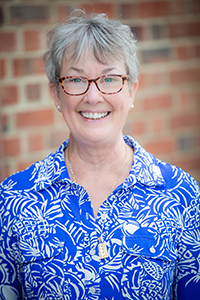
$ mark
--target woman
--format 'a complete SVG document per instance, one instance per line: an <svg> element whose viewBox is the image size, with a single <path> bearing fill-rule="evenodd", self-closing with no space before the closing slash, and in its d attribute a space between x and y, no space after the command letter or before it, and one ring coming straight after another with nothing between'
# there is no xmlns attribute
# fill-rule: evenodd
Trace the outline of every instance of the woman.
<svg viewBox="0 0 200 300"><path fill-rule="evenodd" d="M20 299L149 299L200 299L200 232L199 209L199 187L191 176L174 166L163 163L147 152L131 137L123 136L122 131L129 111L133 105L138 83L137 79L139 66L136 54L136 41L129 27L117 21L110 20L104 15L87 15L82 11L77 17L75 13L65 22L50 32L47 52L44 56L50 91L56 106L63 116L70 131L70 138L62 144L60 148L42 161L37 162L29 168L10 177L1 184L1 299L11 300Z"/></svg>

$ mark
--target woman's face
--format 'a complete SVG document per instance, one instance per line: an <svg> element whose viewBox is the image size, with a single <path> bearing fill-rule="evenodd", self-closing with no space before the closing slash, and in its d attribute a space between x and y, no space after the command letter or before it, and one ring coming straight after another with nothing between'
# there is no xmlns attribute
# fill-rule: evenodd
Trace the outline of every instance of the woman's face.
<svg viewBox="0 0 200 300"><path fill-rule="evenodd" d="M75 96L67 95L59 83L59 92L56 91L56 87L52 84L50 84L50 91L54 99L55 105L60 107L64 118L72 136L74 137L77 142L92 143L106 143L122 136L122 131L130 108L133 103L135 94L137 87L137 83L133 84L131 88L129 83L126 80L123 89L118 94L108 95L102 94L97 88L94 82L92 82L87 92L83 95ZM93 79L103 75L113 74L126 75L125 64L121 61L116 61L106 64L100 64L90 52L87 56L75 63L71 61L64 62L61 72L60 77L73 76L83 76L89 79Z"/></svg>

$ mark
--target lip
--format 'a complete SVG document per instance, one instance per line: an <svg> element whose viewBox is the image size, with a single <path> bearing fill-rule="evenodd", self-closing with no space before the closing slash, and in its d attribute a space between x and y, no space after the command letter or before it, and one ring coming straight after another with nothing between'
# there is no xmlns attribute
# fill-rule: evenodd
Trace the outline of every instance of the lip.
<svg viewBox="0 0 200 300"><path fill-rule="evenodd" d="M80 111L79 113L85 120L92 121L98 121L106 118L110 113L110 111Z"/></svg>

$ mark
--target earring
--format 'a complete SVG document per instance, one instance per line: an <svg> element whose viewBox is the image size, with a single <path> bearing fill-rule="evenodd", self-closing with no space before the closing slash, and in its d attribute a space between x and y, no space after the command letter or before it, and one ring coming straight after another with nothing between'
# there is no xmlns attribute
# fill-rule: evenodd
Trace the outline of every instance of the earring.
<svg viewBox="0 0 200 300"><path fill-rule="evenodd" d="M131 108L134 108L134 104L131 104Z"/></svg>
<svg viewBox="0 0 200 300"><path fill-rule="evenodd" d="M60 113L61 111L61 109L59 105L58 104L57 108Z"/></svg>

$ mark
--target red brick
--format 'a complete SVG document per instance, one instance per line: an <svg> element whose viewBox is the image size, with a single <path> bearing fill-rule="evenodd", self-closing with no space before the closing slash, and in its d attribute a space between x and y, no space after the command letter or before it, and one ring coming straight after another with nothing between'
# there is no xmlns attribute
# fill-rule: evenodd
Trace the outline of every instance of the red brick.
<svg viewBox="0 0 200 300"><path fill-rule="evenodd" d="M161 132L163 129L163 119L161 119L157 118L159 119L154 119L153 122L153 131L156 132Z"/></svg>
<svg viewBox="0 0 200 300"><path fill-rule="evenodd" d="M188 53L189 51L187 46L179 46L176 48L177 58L180 59L188 59L189 57L189 53Z"/></svg>
<svg viewBox="0 0 200 300"><path fill-rule="evenodd" d="M194 95L195 103L199 110L200 110L200 90L198 93L197 91Z"/></svg>
<svg viewBox="0 0 200 300"><path fill-rule="evenodd" d="M160 95L150 96L145 97L144 102L144 109L147 110L163 109L171 107L172 103L172 99L171 95L167 95L167 94L165 95Z"/></svg>
<svg viewBox="0 0 200 300"><path fill-rule="evenodd" d="M200 45L196 45L195 48L195 57L200 58Z"/></svg>
<svg viewBox="0 0 200 300"><path fill-rule="evenodd" d="M162 139L156 140L153 142L146 143L145 147L144 148L149 152L155 155L168 154L174 151L175 149L175 143L173 139L169 138L167 139Z"/></svg>
<svg viewBox="0 0 200 300"><path fill-rule="evenodd" d="M139 16L142 18L159 17L161 17L168 16L170 12L169 8L169 2L167 1L151 1L149 2L143 2L138 4L139 6Z"/></svg>
<svg viewBox="0 0 200 300"><path fill-rule="evenodd" d="M182 23L178 23L170 24L169 27L169 33L171 38L183 37L186 36L186 37L193 36L199 36L200 34L200 22L198 22L192 21L194 22Z"/></svg>
<svg viewBox="0 0 200 300"><path fill-rule="evenodd" d="M44 148L44 144L43 137L41 134L37 134L35 135L30 135L28 138L28 148L29 152L38 151L43 149Z"/></svg>
<svg viewBox="0 0 200 300"><path fill-rule="evenodd" d="M29 51L30 50L35 50L40 49L40 32L36 30L28 30L24 32L24 44L25 50Z"/></svg>
<svg viewBox="0 0 200 300"><path fill-rule="evenodd" d="M184 1L180 0L174 0L172 1L171 2L171 14L180 15L184 13Z"/></svg>
<svg viewBox="0 0 200 300"><path fill-rule="evenodd" d="M62 143L69 137L69 132L67 127L65 127L66 129L62 131L56 132L52 132L48 139L47 140L48 146L51 148L55 148L55 149L59 147L61 144Z"/></svg>
<svg viewBox="0 0 200 300"><path fill-rule="evenodd" d="M29 58L25 59L19 58L13 60L13 72L14 76L22 76L34 74L40 74L45 73L44 67L44 63L41 58Z"/></svg>
<svg viewBox="0 0 200 300"><path fill-rule="evenodd" d="M194 156L189 155L191 156L185 157L181 159L180 158L173 161L173 164L181 168L187 172L189 172L189 174L191 170L195 170L200 169L200 156L197 156L197 158L194 154Z"/></svg>
<svg viewBox="0 0 200 300"><path fill-rule="evenodd" d="M1 53L3 51L12 51L16 50L16 42L15 33L13 32L1 32L0 35L0 49Z"/></svg>
<svg viewBox="0 0 200 300"><path fill-rule="evenodd" d="M143 121L133 121L132 128L133 135L137 135L142 134L145 132L145 125Z"/></svg>
<svg viewBox="0 0 200 300"><path fill-rule="evenodd" d="M69 16L71 11L70 7L65 5L66 6L59 6L58 9L58 20L59 22L62 21Z"/></svg>
<svg viewBox="0 0 200 300"><path fill-rule="evenodd" d="M176 84L174 85L180 84L187 83L185 84L194 83L199 83L200 81L200 69L198 68L193 68L195 69L176 70L172 71L170 74L170 78L171 84Z"/></svg>
<svg viewBox="0 0 200 300"><path fill-rule="evenodd" d="M159 84L160 87L166 80L166 76L164 72L159 73L150 72L152 73L147 73L141 72L140 76L139 77L139 89L144 88L151 87L155 86L156 88Z"/></svg>
<svg viewBox="0 0 200 300"><path fill-rule="evenodd" d="M5 59L0 59L0 79L4 78L6 74L6 63Z"/></svg>
<svg viewBox="0 0 200 300"><path fill-rule="evenodd" d="M4 18L3 7L0 7L0 25L3 25L4 21Z"/></svg>
<svg viewBox="0 0 200 300"><path fill-rule="evenodd" d="M3 142L3 153L4 157L8 157L15 156L19 154L20 154L21 149L20 146L20 142L19 138L13 137L15 138L4 139Z"/></svg>
<svg viewBox="0 0 200 300"><path fill-rule="evenodd" d="M36 160L32 160L28 161L25 161L27 162L21 161L18 162L16 167L16 171L21 171L26 169L32 165L35 161Z"/></svg>
<svg viewBox="0 0 200 300"><path fill-rule="evenodd" d="M1 166L0 173L0 182L4 180L6 178L11 175L11 173L10 166L4 162L5 163Z"/></svg>
<svg viewBox="0 0 200 300"><path fill-rule="evenodd" d="M172 129L176 129L195 126L200 125L200 113L198 112L196 113L185 113L178 116L172 117L171 121L171 125Z"/></svg>
<svg viewBox="0 0 200 300"><path fill-rule="evenodd" d="M152 38L158 40L158 39L160 40L166 37L167 37L166 32L166 25L162 24L154 24L150 27L152 34Z"/></svg>
<svg viewBox="0 0 200 300"><path fill-rule="evenodd" d="M180 104L182 109L186 111L195 112L200 111L200 91L198 92L199 91L195 92L190 91L186 92L182 92L180 95Z"/></svg>
<svg viewBox="0 0 200 300"><path fill-rule="evenodd" d="M137 4L129 3L124 3L126 4L122 4L121 7L122 18L130 19L133 18L137 18L138 16L138 6Z"/></svg>
<svg viewBox="0 0 200 300"><path fill-rule="evenodd" d="M183 46L177 46L175 50L177 58L181 60L183 59L184 60L188 59L197 58L200 56L200 46L196 45L189 46L185 45L181 45Z"/></svg>
<svg viewBox="0 0 200 300"><path fill-rule="evenodd" d="M146 38L146 32L147 28L146 30L145 26L141 26L137 25L138 26L131 26L131 30L132 32L136 37L139 41L147 39Z"/></svg>
<svg viewBox="0 0 200 300"><path fill-rule="evenodd" d="M196 138L196 144L199 148L200 146L200 135L198 134Z"/></svg>
<svg viewBox="0 0 200 300"><path fill-rule="evenodd" d="M48 6L40 5L15 5L17 6L12 6L10 7L10 11L11 23L14 24L39 24L48 23L49 21L49 8Z"/></svg>
<svg viewBox="0 0 200 300"><path fill-rule="evenodd" d="M186 46L179 46L174 50L176 51L176 55L178 59L188 59L188 47Z"/></svg>
<svg viewBox="0 0 200 300"><path fill-rule="evenodd" d="M190 102L191 96L191 94L183 93L181 93L180 97L180 101L181 107L184 107L182 108L186 107L186 108L190 105L191 101Z"/></svg>
<svg viewBox="0 0 200 300"><path fill-rule="evenodd" d="M190 153L195 149L197 140L193 133L189 132L191 133L185 133L179 136L178 135L177 142L177 150L181 153L186 153L186 152Z"/></svg>
<svg viewBox="0 0 200 300"><path fill-rule="evenodd" d="M26 95L28 100L31 101L36 101L40 100L41 91L41 87L40 84L30 84L26 86Z"/></svg>
<svg viewBox="0 0 200 300"><path fill-rule="evenodd" d="M114 16L114 4L110 3L95 3L87 4L89 3L84 3L80 5L81 10L82 9L85 9L86 12L104 13L105 13L110 17Z"/></svg>
<svg viewBox="0 0 200 300"><path fill-rule="evenodd" d="M32 127L45 126L52 124L54 121L54 110L52 109L43 109L35 111L30 111L18 113L16 115L16 124L17 128L23 128Z"/></svg>
<svg viewBox="0 0 200 300"><path fill-rule="evenodd" d="M9 116L6 114L2 114L0 115L0 119L1 127L3 132L7 132L9 129Z"/></svg>
<svg viewBox="0 0 200 300"><path fill-rule="evenodd" d="M199 0L191 0L187 1L183 1L185 5L185 8L188 13L195 13L199 14L200 12L200 4Z"/></svg>
<svg viewBox="0 0 200 300"><path fill-rule="evenodd" d="M20 76L25 75L25 60L23 59L14 59L13 64L13 74L16 76Z"/></svg>
<svg viewBox="0 0 200 300"><path fill-rule="evenodd" d="M149 49L141 50L140 52L142 63L151 63L167 61L171 59L171 50L168 46L163 48L157 49L159 48L153 49Z"/></svg>
<svg viewBox="0 0 200 300"><path fill-rule="evenodd" d="M18 101L18 89L16 85L10 85L8 86L3 86L1 89L1 94L2 104L5 105L9 105L16 104Z"/></svg>

